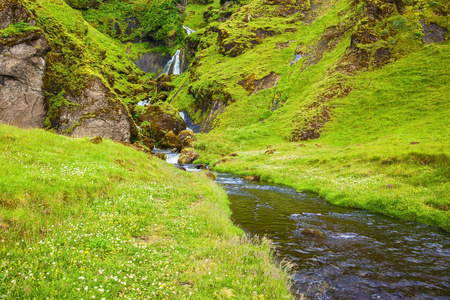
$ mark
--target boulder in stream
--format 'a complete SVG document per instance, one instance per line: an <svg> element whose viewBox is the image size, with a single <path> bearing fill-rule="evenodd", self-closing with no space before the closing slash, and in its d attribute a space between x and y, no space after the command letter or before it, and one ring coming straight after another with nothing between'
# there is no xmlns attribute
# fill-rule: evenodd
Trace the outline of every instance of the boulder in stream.
<svg viewBox="0 0 450 300"><path fill-rule="evenodd" d="M178 161L179 164L189 164L194 162L199 156L199 154L194 151L190 149L183 149L180 154Z"/></svg>
<svg viewBox="0 0 450 300"><path fill-rule="evenodd" d="M162 160L166 161L167 157L168 156L164 153L160 152L157 152L155 156Z"/></svg>
<svg viewBox="0 0 450 300"><path fill-rule="evenodd" d="M213 173L209 171L205 171L204 173L206 176L208 178L215 181L216 179L216 175Z"/></svg>
<svg viewBox="0 0 450 300"><path fill-rule="evenodd" d="M309 228L302 230L300 234L303 235L311 237L319 238L323 236L323 233L315 229Z"/></svg>
<svg viewBox="0 0 450 300"><path fill-rule="evenodd" d="M195 133L190 130L184 130L180 132L176 138L176 147L180 150L184 149L185 148L189 148L193 146L193 142L197 141L196 136L195 138Z"/></svg>
<svg viewBox="0 0 450 300"><path fill-rule="evenodd" d="M175 132L171 131L166 134L164 139L161 141L160 145L166 148L175 148L177 145L177 136L173 133Z"/></svg>
<svg viewBox="0 0 450 300"><path fill-rule="evenodd" d="M260 176L247 176L243 179L246 181L251 181L253 182L260 181Z"/></svg>

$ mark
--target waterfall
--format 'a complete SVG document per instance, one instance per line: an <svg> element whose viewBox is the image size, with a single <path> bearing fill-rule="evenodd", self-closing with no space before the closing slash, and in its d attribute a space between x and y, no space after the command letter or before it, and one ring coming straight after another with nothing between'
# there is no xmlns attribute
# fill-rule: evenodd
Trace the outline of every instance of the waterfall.
<svg viewBox="0 0 450 300"><path fill-rule="evenodd" d="M146 106L151 104L151 98L147 99L149 100L144 100L137 103L136 105L139 106Z"/></svg>
<svg viewBox="0 0 450 300"><path fill-rule="evenodd" d="M179 114L182 119L187 123L189 122L186 120L185 112L180 111ZM186 130L190 130L190 131L194 132L193 129L192 129L188 127L186 127Z"/></svg>
<svg viewBox="0 0 450 300"><path fill-rule="evenodd" d="M195 32L195 31L183 25L183 29L185 29L187 34L190 35Z"/></svg>
<svg viewBox="0 0 450 300"><path fill-rule="evenodd" d="M291 62L291 66L292 66L296 63L295 62L299 61L302 57L302 55L300 54L295 54L294 60Z"/></svg>
<svg viewBox="0 0 450 300"><path fill-rule="evenodd" d="M182 69L185 64L185 59L184 50L177 50L176 52L170 61L168 61L168 62L164 68L163 73L168 74L181 75L183 71Z"/></svg>

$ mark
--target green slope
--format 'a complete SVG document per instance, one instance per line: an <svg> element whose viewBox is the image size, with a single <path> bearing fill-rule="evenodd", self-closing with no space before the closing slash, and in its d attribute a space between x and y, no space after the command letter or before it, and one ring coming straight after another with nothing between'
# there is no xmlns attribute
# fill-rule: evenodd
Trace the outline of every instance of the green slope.
<svg viewBox="0 0 450 300"><path fill-rule="evenodd" d="M199 51L189 73L182 78L185 87L174 99L172 104L181 109L186 109L197 122L204 122L214 100L227 107L214 121L214 129L207 134L200 135L196 148L202 152L201 161L215 163L231 152L238 152L239 156L217 166L217 170L262 175L265 179L319 192L333 203L368 209L441 227L450 231L449 159L450 105L448 100L450 82L449 69L450 64L448 31L443 35L446 41L429 44L422 40L426 33L420 22L425 19L424 24L434 23L449 30L447 15L450 7L447 1L403 3L403 8L384 1L311 1L312 6L319 7L315 11L307 8L299 14L281 16L279 11L286 11L290 4L251 1L223 23L210 23L201 34ZM275 87L252 92L258 82L272 72L278 74L280 79ZM223 43L242 43L224 54ZM278 150L272 156L263 152L269 144ZM295 53L303 55L299 61L291 65ZM257 29L273 32L261 37L257 33ZM250 22L243 21L248 12L253 16ZM236 49L242 53L230 53Z"/></svg>
<svg viewBox="0 0 450 300"><path fill-rule="evenodd" d="M271 299L290 298L286 273L272 264L270 244L264 240L248 240L242 231L236 228L228 218L230 213L225 192L202 174L185 173L156 158L105 139L102 144L94 144L87 139L72 139L38 130L24 130L0 124L0 227L1 237L0 252L1 268L0 296L13 299L36 298L80 299L103 298L109 299L123 297L132 298L197 299L226 298L232 295L241 299L256 297Z"/></svg>

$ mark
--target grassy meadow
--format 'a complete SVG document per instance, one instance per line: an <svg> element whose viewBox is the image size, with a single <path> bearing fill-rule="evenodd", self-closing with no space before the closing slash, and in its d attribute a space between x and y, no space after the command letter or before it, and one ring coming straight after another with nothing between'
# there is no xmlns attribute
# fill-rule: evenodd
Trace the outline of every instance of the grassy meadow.
<svg viewBox="0 0 450 300"><path fill-rule="evenodd" d="M94 144L87 138L73 139L40 130L24 130L0 124L0 259L1 263L0 294L1 299L112 299L116 298L137 299L290 299L286 266L274 266L270 242L264 239L248 240L242 231L234 226L229 219L230 212L225 192L203 175L184 172L156 158L109 140L104 140L102 144Z"/></svg>

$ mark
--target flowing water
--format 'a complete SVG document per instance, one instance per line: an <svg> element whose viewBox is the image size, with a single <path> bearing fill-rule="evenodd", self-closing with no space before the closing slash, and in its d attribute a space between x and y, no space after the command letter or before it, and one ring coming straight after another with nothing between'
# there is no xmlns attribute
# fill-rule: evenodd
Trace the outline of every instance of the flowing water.
<svg viewBox="0 0 450 300"><path fill-rule="evenodd" d="M313 193L300 193L291 188L263 183L250 183L229 174L219 174L217 181L228 191L233 222L250 235L266 236L273 240L278 254L294 263L293 292L299 296L303 294L308 299L450 299L450 235L438 229L417 223L391 218L367 211L333 206ZM301 231L308 228L317 229L324 235L320 238L301 235Z"/></svg>
<svg viewBox="0 0 450 300"><path fill-rule="evenodd" d="M177 50L170 61L169 60L163 70L163 73L168 74L181 75L183 71L183 68L185 64L185 57L184 50Z"/></svg>
<svg viewBox="0 0 450 300"><path fill-rule="evenodd" d="M233 222L250 235L266 236L273 240L278 257L287 259L294 264L293 271L292 292L302 299L450 299L450 235L436 228L413 222L395 219L367 211L334 206L312 193L302 193L288 187L258 182L247 182L235 175L218 173L217 181L228 193ZM302 235L302 230L310 228L323 232L323 237L313 237ZM179 154L171 153L167 161L175 164ZM184 165L189 172L196 169L191 165Z"/></svg>
<svg viewBox="0 0 450 300"><path fill-rule="evenodd" d="M183 25L183 30L184 28L186 32L189 36L190 35L195 32L195 31L191 29L186 26Z"/></svg>

